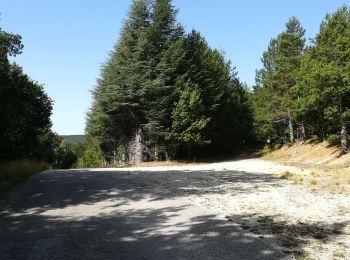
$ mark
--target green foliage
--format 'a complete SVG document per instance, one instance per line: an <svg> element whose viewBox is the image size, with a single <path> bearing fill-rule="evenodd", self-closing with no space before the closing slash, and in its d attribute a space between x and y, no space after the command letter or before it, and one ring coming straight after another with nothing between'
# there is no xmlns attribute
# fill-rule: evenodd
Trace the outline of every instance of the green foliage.
<svg viewBox="0 0 350 260"><path fill-rule="evenodd" d="M99 167L102 165L101 160L102 157L101 154L97 148L96 148L90 147L92 148L87 148L79 159L76 166L78 167L76 168L94 168Z"/></svg>
<svg viewBox="0 0 350 260"><path fill-rule="evenodd" d="M294 104L299 97L293 92L293 88L296 83L296 76L301 64L302 59L305 46L305 41L304 37L305 31L301 26L297 18L293 17L286 23L286 29L275 38L271 40L267 50L263 54L262 62L264 66L260 71L257 71L256 80L256 85L253 98L254 124L254 128L257 139L261 142L265 142L269 139L274 142L287 142L290 132L286 130L289 121L293 121L294 110L296 109ZM289 138L290 141L294 136Z"/></svg>
<svg viewBox="0 0 350 260"><path fill-rule="evenodd" d="M10 161L17 160L13 167L6 168L11 174L8 176L18 176L21 180L22 174L12 174L13 169L21 169L23 165L28 166L28 170L23 170L23 176L32 169L36 170L34 161L43 161L51 164L57 168L70 168L76 162L77 158L72 149L72 145L68 144L60 137L51 131L51 122L50 118L52 110L52 101L43 90L43 86L30 79L17 64L9 64L8 56L15 56L21 53L23 47L20 36L7 33L0 29L0 116L1 120L0 129L0 161ZM25 158L28 162L21 163Z"/></svg>
<svg viewBox="0 0 350 260"><path fill-rule="evenodd" d="M60 143L57 150L56 151L56 155L55 157L56 161L54 165L55 168L66 169L68 169L72 167L77 161L77 156L74 152L73 149L73 145L65 141L62 137L58 137Z"/></svg>
<svg viewBox="0 0 350 260"><path fill-rule="evenodd" d="M206 126L210 119L205 117L205 110L202 101L201 94L200 90L198 86L187 82L184 87L184 89L181 93L179 100L176 106L173 111L172 118L173 118L172 127L172 132L171 136L177 141L186 145L197 144L203 144L208 142L203 135L203 130Z"/></svg>
<svg viewBox="0 0 350 260"><path fill-rule="evenodd" d="M332 145L339 145L341 142L341 135L334 134L330 134L332 135L327 136L326 140Z"/></svg>
<svg viewBox="0 0 350 260"><path fill-rule="evenodd" d="M200 141L198 145L206 143L211 144L204 147L199 148L200 153L207 152L215 154L216 153L228 152L237 146L242 145L244 141L248 141L251 127L251 114L247 91L239 81L234 68L232 68L230 62L226 62L222 54L216 50L211 49L203 37L194 30L184 38L185 55L182 63L186 68L178 79L177 84L179 93L186 90L187 81L199 88L201 93L203 109L203 114L208 122L203 130L203 134L207 142Z"/></svg>
<svg viewBox="0 0 350 260"><path fill-rule="evenodd" d="M101 77L98 81L98 85L93 93L94 103L88 115L86 131L88 135L94 136L100 148L103 149L106 155L110 155L117 146L116 140L123 144L129 142L139 125L145 122L145 117L141 103L142 85L145 81L146 70L147 66L147 60L144 54L140 52L139 46L146 35L146 30L150 24L149 2L145 0L134 0L129 13L129 18L125 21L119 41L115 46L107 62L102 66ZM142 76L136 78L137 74Z"/></svg>
<svg viewBox="0 0 350 260"><path fill-rule="evenodd" d="M176 11L169 0L157 0L152 2L144 0L134 0L130 9L129 15L124 24L120 37L109 58L103 66L98 84L93 93L93 104L88 116L86 133L94 139L105 160L112 162L119 153L116 148L124 146L126 158L132 154L132 144L141 129L144 155L144 160L156 160L173 156L182 157L195 147L198 155L210 152L216 153L225 149L231 149L237 145L241 145L250 138L250 131L244 128L251 128L251 114L247 91L239 81L234 70L221 53L210 48L202 36L196 30L185 36L182 26L176 23Z"/></svg>
<svg viewBox="0 0 350 260"><path fill-rule="evenodd" d="M19 35L15 35L4 31L0 29L0 56L2 60L2 63L6 58L8 56L15 56L21 53L22 50L24 46L21 42L21 36Z"/></svg>
<svg viewBox="0 0 350 260"><path fill-rule="evenodd" d="M269 139L275 142L287 142L286 135L289 131L280 131L286 128L286 123L290 118L293 126L297 126L298 130L309 135L328 140L332 144L341 144L343 153L347 151L347 129L350 123L350 12L348 7L344 6L332 14L328 14L321 23L320 30L313 41L312 45L307 47L304 52L304 41L303 37L304 31L294 17L286 24L286 31L271 40L270 44L262 59L264 68L257 73L257 85L253 94L254 129L257 139L263 141Z"/></svg>
<svg viewBox="0 0 350 260"><path fill-rule="evenodd" d="M79 168L92 168L101 167L103 164L103 160L102 162L103 157L100 149L98 143L95 138L93 138L90 136L86 136L85 141L84 143L73 145L72 149L74 153L77 158L77 162L74 165L74 167Z"/></svg>
<svg viewBox="0 0 350 260"><path fill-rule="evenodd" d="M297 76L297 83L294 90L300 98L297 103L298 113L299 117L308 122L308 131L312 134L320 135L324 138L328 136L331 140L335 140L335 136L339 135L343 126L348 127L350 115L349 111L350 101L350 79L349 75L350 62L349 58L350 48L350 12L348 8L344 6L334 13L325 17L320 27L320 31L315 38L313 46L309 47L303 59L301 68Z"/></svg>
<svg viewBox="0 0 350 260"><path fill-rule="evenodd" d="M343 151L347 151L348 131L350 124L350 9L345 6L325 17L315 38L310 46L305 47L305 31L296 17L290 18L285 26L285 30L272 39L262 57L263 68L256 73L256 83L252 93L239 80L235 69L222 53L210 47L202 35L194 30L187 34L176 19L177 11L170 0L133 0L118 41L103 66L96 87L92 93L93 103L87 116L86 133L87 139L80 143L68 143L51 131L52 102L41 85L29 78L18 65L9 63L9 57L21 54L23 47L20 36L0 30L0 161L23 159L44 161L58 168L83 167L96 167L110 163L136 160L136 150L141 150L143 160L154 160L212 156L230 152L237 147L256 141L263 143L269 141L269 146L291 142L296 138L305 139L306 135L328 140L333 144L342 144Z"/></svg>
<svg viewBox="0 0 350 260"><path fill-rule="evenodd" d="M53 135L50 129L51 125L50 117L52 110L52 101L43 90L43 86L30 79L17 64L9 64L8 56L15 56L21 53L23 46L19 35L10 34L0 29L0 116L1 120L0 127L0 161L20 159L28 158L26 159L43 160L49 162L53 161L54 140L52 139Z"/></svg>

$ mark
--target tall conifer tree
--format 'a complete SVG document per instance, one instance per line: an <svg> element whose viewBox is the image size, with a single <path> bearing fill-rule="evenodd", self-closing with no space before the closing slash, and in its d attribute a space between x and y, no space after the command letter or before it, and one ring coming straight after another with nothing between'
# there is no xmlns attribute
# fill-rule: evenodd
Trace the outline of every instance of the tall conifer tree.
<svg viewBox="0 0 350 260"><path fill-rule="evenodd" d="M264 68L257 72L257 85L255 90L254 105L255 116L258 127L258 134L262 138L267 139L269 138L278 139L282 137L282 141L285 135L289 136L289 141L293 142L295 137L293 117L294 105L296 98L292 90L296 83L296 76L300 66L305 47L305 41L304 37L305 31L301 26L297 18L293 17L286 23L286 30L270 41L267 51L263 55L262 61ZM287 133L284 126L288 127L288 135Z"/></svg>

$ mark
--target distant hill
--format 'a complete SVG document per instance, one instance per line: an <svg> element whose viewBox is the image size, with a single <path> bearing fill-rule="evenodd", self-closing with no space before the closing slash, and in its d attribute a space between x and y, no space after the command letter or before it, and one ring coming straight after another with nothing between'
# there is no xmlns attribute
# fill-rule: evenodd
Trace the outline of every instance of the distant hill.
<svg viewBox="0 0 350 260"><path fill-rule="evenodd" d="M85 139L85 135L62 135L62 136L67 142L72 144L83 143Z"/></svg>

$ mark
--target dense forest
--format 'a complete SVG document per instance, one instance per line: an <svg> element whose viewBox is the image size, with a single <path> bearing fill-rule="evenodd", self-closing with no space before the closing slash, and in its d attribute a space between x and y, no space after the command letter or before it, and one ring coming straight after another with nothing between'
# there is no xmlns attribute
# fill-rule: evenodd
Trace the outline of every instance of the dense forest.
<svg viewBox="0 0 350 260"><path fill-rule="evenodd" d="M63 138L52 132L51 127L52 125L50 117L52 113L52 106L53 102L44 91L42 85L28 77L20 66L9 61L9 57L21 54L23 47L22 40L20 35L13 34L3 31L0 27L0 167L4 162L24 160L41 161L58 168L69 168L77 159L70 146Z"/></svg>
<svg viewBox="0 0 350 260"><path fill-rule="evenodd" d="M341 142L343 151L347 152L347 130L349 122L349 72L350 36L349 9L344 6L334 13L325 17L320 26L320 31L308 46L305 37L305 31L296 17L292 17L285 25L285 30L271 40L261 59L263 66L256 74L256 85L250 90L239 80L234 66L217 50L210 48L202 35L196 30L186 34L181 25L176 22L176 11L169 0L147 1L139 0L133 2L119 39L104 66L93 94L94 103L88 115L86 131L92 138L106 163L129 161L133 162L180 158L196 158L228 153L234 148L257 144L279 144L307 138L326 139L336 144Z"/></svg>
<svg viewBox="0 0 350 260"><path fill-rule="evenodd" d="M15 56L21 53L23 47L20 36L8 33L0 29L0 145L0 160L6 160L21 159L25 157L31 159L40 159L52 162L52 154L53 150L51 124L50 118L52 109L52 100L44 93L42 85L30 79L16 63L11 64L9 61L9 56Z"/></svg>
<svg viewBox="0 0 350 260"><path fill-rule="evenodd" d="M347 152L348 146L348 136L347 131L350 121L350 11L348 7L344 6L332 14L326 16L320 26L319 32L309 45L306 45L305 32L297 18L292 18L287 22L285 31L272 40L262 58L263 68L256 73L256 85L252 94L252 101L254 117L254 130L257 140L261 142L267 140L278 143L292 142L296 139L312 138L318 140L326 139L332 143L341 145L343 153Z"/></svg>
<svg viewBox="0 0 350 260"><path fill-rule="evenodd" d="M125 161L136 162L182 158L186 159L198 156L208 156L221 153L228 153L235 146L240 146L251 140L250 130L252 123L247 88L238 80L236 70L224 57L222 53L209 47L203 36L194 30L186 35L183 28L176 20L176 11L169 0L148 1L133 1L128 18L125 22L119 39L109 57L103 66L98 83L93 93L94 103L88 115L86 130L88 135L93 137L107 163Z"/></svg>
<svg viewBox="0 0 350 260"><path fill-rule="evenodd" d="M9 61L9 57L19 55L23 48L20 36L0 30L0 161L23 159L43 160L58 168L81 167L96 167L109 164L132 163L147 161L206 158L230 154L236 149L255 146L289 143L298 140L327 140L333 144L341 146L343 154L348 151L348 130L350 123L350 9L345 6L326 16L321 23L318 34L308 42L305 37L305 30L295 16L288 20L283 31L271 40L261 59L263 67L256 72L256 84L250 88L238 78L238 73L234 65L219 51L210 47L201 33L195 30L188 32L176 20L177 11L170 0L134 0L117 41L104 64L92 94L93 103L87 115L85 143L71 144L51 131L52 101L43 90L43 86L28 77L18 65Z"/></svg>

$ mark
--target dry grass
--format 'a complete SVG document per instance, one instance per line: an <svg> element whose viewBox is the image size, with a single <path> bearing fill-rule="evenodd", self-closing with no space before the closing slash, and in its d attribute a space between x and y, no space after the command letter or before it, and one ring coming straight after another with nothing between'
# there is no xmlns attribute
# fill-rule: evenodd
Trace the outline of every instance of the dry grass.
<svg viewBox="0 0 350 260"><path fill-rule="evenodd" d="M280 178L282 179L291 180L295 177L295 174L288 171L287 171L283 173Z"/></svg>
<svg viewBox="0 0 350 260"><path fill-rule="evenodd" d="M288 171L287 171L283 173L280 178L283 179L292 181L296 184L299 184L300 185L304 183L304 179L303 176L300 175L295 173L292 173Z"/></svg>
<svg viewBox="0 0 350 260"><path fill-rule="evenodd" d="M328 190L342 192L346 192L350 190L350 169L343 169L337 168L339 169L326 170L322 172L324 173L320 176L323 182L322 181L323 188L327 189Z"/></svg>
<svg viewBox="0 0 350 260"><path fill-rule="evenodd" d="M333 257L341 258L345 258L345 255L343 251L339 250L333 252Z"/></svg>
<svg viewBox="0 0 350 260"><path fill-rule="evenodd" d="M317 172L313 171L309 174L314 177L319 177L319 174Z"/></svg>
<svg viewBox="0 0 350 260"><path fill-rule="evenodd" d="M316 170L315 169L311 170L305 170L301 172L296 173L292 173L288 171L281 174L280 178L283 179L292 181L296 184L301 185L308 185L313 187L313 191L322 190L334 193L341 193L350 192L350 169L342 169L332 169L324 170L320 169Z"/></svg>
<svg viewBox="0 0 350 260"><path fill-rule="evenodd" d="M303 165L312 165L332 167L338 167L342 168L350 166L350 153L340 156L340 151L339 147L331 146L327 141L316 143L312 143L305 141L307 142L297 142L292 145L283 145L280 149L272 150L265 150L262 152L263 158L269 160L273 160L286 163L291 163Z"/></svg>
<svg viewBox="0 0 350 260"><path fill-rule="evenodd" d="M17 184L25 180L32 175L42 171L50 167L46 163L26 160L21 160L19 161L14 161L0 164L0 197L4 196L5 193L12 188Z"/></svg>
<svg viewBox="0 0 350 260"><path fill-rule="evenodd" d="M309 184L313 185L317 185L317 180L315 179L309 179Z"/></svg>
<svg viewBox="0 0 350 260"><path fill-rule="evenodd" d="M293 165L304 168L302 172L290 173L288 172L282 173L281 178L293 181L296 184L300 184L312 186L314 191L323 190L338 193L350 192L350 153L340 156L339 147L331 146L326 142L315 143L305 142L297 142L291 146L286 145L276 150L266 150L262 153L264 159L276 161Z"/></svg>

